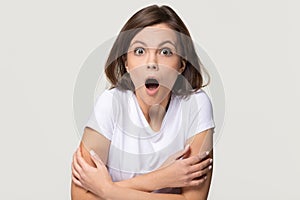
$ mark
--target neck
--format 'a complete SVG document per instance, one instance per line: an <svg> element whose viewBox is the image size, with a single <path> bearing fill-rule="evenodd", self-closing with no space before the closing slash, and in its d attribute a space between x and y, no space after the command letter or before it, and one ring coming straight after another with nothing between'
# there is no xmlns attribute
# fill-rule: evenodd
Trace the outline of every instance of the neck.
<svg viewBox="0 0 300 200"><path fill-rule="evenodd" d="M148 105L137 95L137 99L143 113L146 119L153 130L156 131L160 130L161 125L164 117L171 97L171 93L169 93L160 104Z"/></svg>

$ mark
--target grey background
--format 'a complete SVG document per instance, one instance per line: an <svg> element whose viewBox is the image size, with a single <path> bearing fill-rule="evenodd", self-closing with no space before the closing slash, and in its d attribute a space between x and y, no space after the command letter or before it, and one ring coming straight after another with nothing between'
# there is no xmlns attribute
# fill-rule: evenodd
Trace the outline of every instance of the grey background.
<svg viewBox="0 0 300 200"><path fill-rule="evenodd" d="M139 9L149 4L155 3L171 5L185 21L195 40L203 47L214 62L222 78L225 89L226 101L226 117L221 138L215 149L215 169L209 199L300 199L298 188L300 175L300 162L296 154L300 149L298 144L300 139L299 122L300 103L299 84L299 37L300 33L297 1L252 1L237 0L219 1L108 1L104 3L100 1L0 1L0 8L0 68L0 124L1 137L0 144L1 163L0 172L0 199L70 199L70 167L72 154L80 142L75 129L72 104L73 91L77 75L84 60L97 46L117 33L128 18Z"/></svg>

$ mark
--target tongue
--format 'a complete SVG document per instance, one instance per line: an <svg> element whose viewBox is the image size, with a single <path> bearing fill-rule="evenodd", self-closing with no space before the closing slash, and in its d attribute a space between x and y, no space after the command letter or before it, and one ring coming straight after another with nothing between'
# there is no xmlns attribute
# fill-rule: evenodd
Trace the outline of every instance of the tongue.
<svg viewBox="0 0 300 200"><path fill-rule="evenodd" d="M150 84L146 84L146 88L148 88L146 90L148 95L152 96L156 94L158 91L159 84L154 84L156 83L152 84L154 83Z"/></svg>
<svg viewBox="0 0 300 200"><path fill-rule="evenodd" d="M147 89L151 90L155 90L157 88L155 87L150 87Z"/></svg>
<svg viewBox="0 0 300 200"><path fill-rule="evenodd" d="M149 84L148 89L153 90L157 88L159 86L155 84Z"/></svg>

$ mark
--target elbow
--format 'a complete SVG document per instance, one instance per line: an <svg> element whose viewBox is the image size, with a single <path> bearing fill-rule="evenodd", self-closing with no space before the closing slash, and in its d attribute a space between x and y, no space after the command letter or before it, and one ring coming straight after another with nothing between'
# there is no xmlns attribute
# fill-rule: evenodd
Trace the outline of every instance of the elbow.
<svg viewBox="0 0 300 200"><path fill-rule="evenodd" d="M72 181L71 186L71 200L79 200L81 195L77 194L79 193L79 189Z"/></svg>
<svg viewBox="0 0 300 200"><path fill-rule="evenodd" d="M76 186L72 181L71 190L71 200L103 200L103 199L84 189L78 186Z"/></svg>
<svg viewBox="0 0 300 200"><path fill-rule="evenodd" d="M71 187L71 200L92 200L92 199L88 197L88 192L84 190L84 189L77 186L72 182Z"/></svg>

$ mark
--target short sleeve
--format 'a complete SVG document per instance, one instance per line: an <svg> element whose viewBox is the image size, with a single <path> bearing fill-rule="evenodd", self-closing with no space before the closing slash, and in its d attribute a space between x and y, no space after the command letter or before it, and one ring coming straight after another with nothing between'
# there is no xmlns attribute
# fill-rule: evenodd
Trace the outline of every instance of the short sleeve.
<svg viewBox="0 0 300 200"><path fill-rule="evenodd" d="M110 90L106 90L100 95L99 95L97 99L91 114L85 126L93 129L104 136L108 139L111 140L113 132L114 126L113 107L113 103L112 98L113 100L113 95L111 91Z"/></svg>
<svg viewBox="0 0 300 200"><path fill-rule="evenodd" d="M203 90L200 90L200 91L194 94L193 94L191 102L193 102L189 105L191 105L190 115L189 130L187 135L187 139L195 135L211 128L214 130L215 125L213 117L213 111L212 104L209 97L208 96Z"/></svg>

